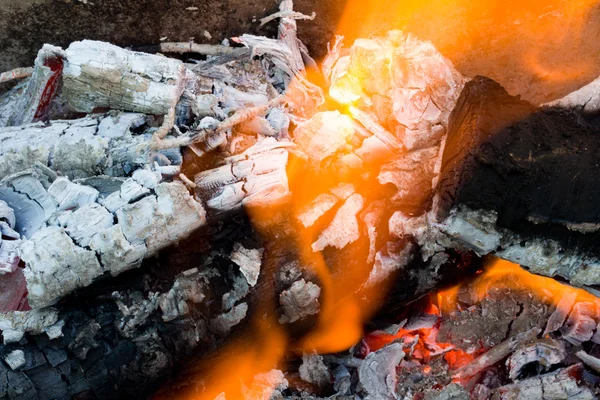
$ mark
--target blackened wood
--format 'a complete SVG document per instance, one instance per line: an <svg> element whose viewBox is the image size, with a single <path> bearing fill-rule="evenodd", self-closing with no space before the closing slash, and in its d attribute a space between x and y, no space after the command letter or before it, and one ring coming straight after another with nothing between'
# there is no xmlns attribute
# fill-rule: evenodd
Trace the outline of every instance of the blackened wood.
<svg viewBox="0 0 600 400"><path fill-rule="evenodd" d="M490 235L489 238L465 239L466 226L451 227L449 234L469 243L481 253L497 252L500 256L533 268L535 272L551 275L558 274L579 285L600 283L600 275L596 270L600 253L600 129L576 111L554 108L537 108L517 97L511 96L497 83L488 78L476 77L466 85L450 118L449 131L442 157L440 180L437 189L437 218L440 222L453 213L463 220L466 212L475 211L469 218ZM484 218L490 218L492 222L484 222ZM474 243L479 240L488 243ZM553 265L541 267L544 263Z"/></svg>

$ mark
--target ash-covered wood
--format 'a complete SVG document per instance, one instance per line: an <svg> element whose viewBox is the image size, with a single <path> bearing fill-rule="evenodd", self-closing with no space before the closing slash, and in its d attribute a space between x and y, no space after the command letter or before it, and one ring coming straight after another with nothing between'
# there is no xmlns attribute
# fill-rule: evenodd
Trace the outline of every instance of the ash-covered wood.
<svg viewBox="0 0 600 400"><path fill-rule="evenodd" d="M473 249L480 255L494 253L503 258L526 266L533 272L550 276L562 276L577 285L594 285L600 283L598 239L599 214L597 204L600 199L598 148L600 130L574 111L557 108L537 108L528 103L510 95L497 83L487 78L477 77L467 84L451 117L441 164L441 174L436 193L437 219L445 233Z"/></svg>

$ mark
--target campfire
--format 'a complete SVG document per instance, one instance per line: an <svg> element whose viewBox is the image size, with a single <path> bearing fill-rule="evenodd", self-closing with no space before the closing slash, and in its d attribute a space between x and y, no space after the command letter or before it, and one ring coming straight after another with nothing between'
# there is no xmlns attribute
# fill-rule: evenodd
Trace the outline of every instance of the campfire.
<svg viewBox="0 0 600 400"><path fill-rule="evenodd" d="M513 95L491 77L469 76L450 61L433 43L407 30L374 28L375 2L364 25L331 39L325 59L314 61L298 36L297 21L316 18L296 11L291 0L283 0L277 13L263 17L261 24L278 24L277 38L245 34L218 45L164 41L155 47L125 48L101 41L81 40L63 48L46 43L31 66L0 74L0 260L0 399L317 399L595 399L600 391L600 259L599 240L600 168L600 79L543 105ZM533 49L524 56L533 73L577 81L570 73L554 75L544 69ZM360 6L350 0L339 31L347 32ZM564 13L575 20L593 5L583 0L580 9Z"/></svg>

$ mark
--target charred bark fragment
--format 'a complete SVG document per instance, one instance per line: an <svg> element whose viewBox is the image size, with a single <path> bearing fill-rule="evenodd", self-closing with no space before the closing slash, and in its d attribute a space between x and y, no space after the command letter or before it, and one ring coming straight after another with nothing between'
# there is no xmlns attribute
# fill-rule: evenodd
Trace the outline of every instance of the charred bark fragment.
<svg viewBox="0 0 600 400"><path fill-rule="evenodd" d="M441 174L436 192L436 217L442 231L460 243L467 245L481 255L490 253L525 266L535 273L566 278L576 285L600 285L600 212L597 205L600 200L600 129L589 123L578 112L552 108L538 109L530 104L510 95L497 83L484 77L477 77L467 84L451 116L441 164Z"/></svg>

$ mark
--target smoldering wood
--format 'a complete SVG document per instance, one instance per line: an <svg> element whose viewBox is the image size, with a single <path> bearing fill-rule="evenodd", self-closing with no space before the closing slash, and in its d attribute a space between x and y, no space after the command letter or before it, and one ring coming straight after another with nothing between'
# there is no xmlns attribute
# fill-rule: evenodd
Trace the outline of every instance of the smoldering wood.
<svg viewBox="0 0 600 400"><path fill-rule="evenodd" d="M477 77L466 85L450 119L449 130L442 156L441 175L436 191L436 215L442 231L481 255L491 253L526 267L532 272L549 276L560 276L579 286L600 284L600 261L597 250L599 218L596 205L600 196L598 181L598 128L575 111L553 108L539 109L528 103L510 95L499 85L490 79Z"/></svg>
<svg viewBox="0 0 600 400"><path fill-rule="evenodd" d="M151 151L151 133L139 134L132 132L148 123L148 118L142 114L117 112L106 115L100 114L74 120L56 120L48 124L38 123L12 127L0 128L0 179L33 167L38 163L62 173L72 179L86 178L100 175L117 176L127 176L137 169L156 161L163 165L169 164L178 165L181 161L181 155L177 156L178 151L172 151L162 154Z"/></svg>
<svg viewBox="0 0 600 400"><path fill-rule="evenodd" d="M458 379L469 378L484 370L503 359L513 352L519 347L534 341L541 330L534 328L534 329L518 334L497 345L468 364L452 372L452 377Z"/></svg>
<svg viewBox="0 0 600 400"><path fill-rule="evenodd" d="M66 58L64 67L62 96L77 111L89 113L98 108L106 108L150 114L166 115L177 103L185 86L186 68L181 61L156 55L134 52L103 42L86 40L72 43L65 51Z"/></svg>
<svg viewBox="0 0 600 400"><path fill-rule="evenodd" d="M34 308L47 307L74 290L89 285L97 278L107 272L114 276L130 269L139 267L143 259L155 254L161 249L173 244L186 237L206 222L206 215L203 207L189 195L187 188L180 182L157 183L160 179L143 180L144 170L138 170L132 177L125 181L119 191L99 199L99 192L92 187L73 183L65 178L57 178L48 189L60 212L50 219L26 241L22 243L20 250L21 258L26 263L25 274L29 290L28 303Z"/></svg>
<svg viewBox="0 0 600 400"><path fill-rule="evenodd" d="M60 78L62 73L65 53L60 48L47 44L42 47L35 60L33 69L31 73L31 77L0 98L0 127L21 125L31 123L45 117L57 92Z"/></svg>
<svg viewBox="0 0 600 400"><path fill-rule="evenodd" d="M208 209L218 214L240 209L243 205L252 206L265 206L283 202L290 196L286 171L288 155L286 148L290 146L289 142L279 142L271 138L266 138L259 141L240 155L232 156L223 160L223 166L202 172L195 176L196 194L204 200Z"/></svg>
<svg viewBox="0 0 600 400"><path fill-rule="evenodd" d="M248 293L234 303L221 302L231 288L231 278L246 280L242 271L229 257L234 237L243 240L247 250L259 250L246 243L253 234L247 222L229 222L219 225L227 234L216 241L211 233L199 233L184 244L188 250L172 249L162 265L152 263L144 273L135 272L109 281L97 282L93 288L68 297L58 308L24 313L8 313L0 317L0 330L5 338L13 336L15 341L7 345L0 345L0 353L5 354L15 351L23 351L27 363L0 386L0 398L24 388L32 398L52 399L88 395L104 398L150 396L165 380L190 362L194 350L203 354L223 345L222 332L211 321L229 313L243 304ZM210 244L210 255L194 249L190 258L189 251L207 240ZM6 376L8 365L1 364L0 375ZM19 344L16 335L27 338ZM240 329L230 320L232 330ZM19 330L12 336L12 328Z"/></svg>
<svg viewBox="0 0 600 400"><path fill-rule="evenodd" d="M497 389L494 392L493 398L504 400L520 399L529 400L544 398L555 399L571 399L592 400L594 396L590 389L579 384L580 379L582 372L582 368L581 364L576 364L567 368L560 369L557 371L537 377L527 379L515 384L504 386Z"/></svg>

